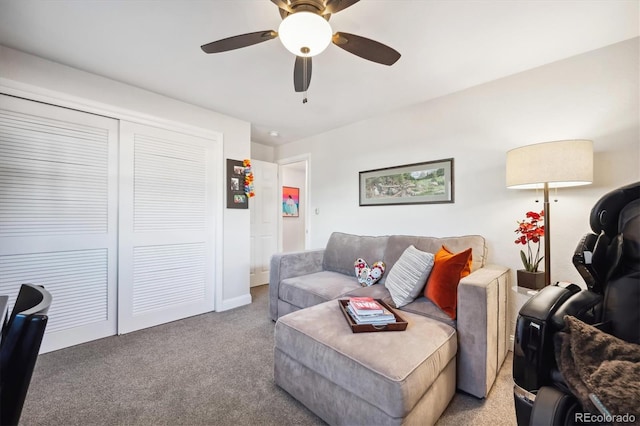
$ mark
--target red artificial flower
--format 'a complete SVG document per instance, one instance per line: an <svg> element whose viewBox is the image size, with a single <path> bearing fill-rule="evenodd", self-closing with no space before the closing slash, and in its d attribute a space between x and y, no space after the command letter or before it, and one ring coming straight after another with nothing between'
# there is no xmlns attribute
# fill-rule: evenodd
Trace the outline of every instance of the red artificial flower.
<svg viewBox="0 0 640 426"><path fill-rule="evenodd" d="M544 235L544 227L541 223L544 219L544 210L539 213L529 211L525 214L526 218L522 221L518 221L518 226L515 232L519 235L514 244L521 244L527 246L527 253L522 250L520 251L521 259L526 270L530 272L537 272L540 262L544 258L540 256L540 240ZM535 254L531 244L538 244L535 248Z"/></svg>

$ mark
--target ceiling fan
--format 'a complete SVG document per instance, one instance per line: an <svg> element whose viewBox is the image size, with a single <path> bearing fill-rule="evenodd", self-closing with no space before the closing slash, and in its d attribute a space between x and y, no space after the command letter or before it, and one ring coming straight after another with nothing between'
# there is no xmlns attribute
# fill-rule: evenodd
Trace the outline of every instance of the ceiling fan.
<svg viewBox="0 0 640 426"><path fill-rule="evenodd" d="M359 57L378 63L391 66L401 57L400 53L390 47L376 41L363 37L343 32L332 33L332 29L328 22L332 14L339 12L357 3L360 0L271 0L279 9L282 20L277 32L273 30L259 31L226 38L202 45L202 50L206 53L218 53L246 47L279 37L285 47L296 56L294 67L294 87L296 92L306 92L310 84L312 67L312 57L320 53L331 43ZM307 103L306 94L303 99L303 103Z"/></svg>

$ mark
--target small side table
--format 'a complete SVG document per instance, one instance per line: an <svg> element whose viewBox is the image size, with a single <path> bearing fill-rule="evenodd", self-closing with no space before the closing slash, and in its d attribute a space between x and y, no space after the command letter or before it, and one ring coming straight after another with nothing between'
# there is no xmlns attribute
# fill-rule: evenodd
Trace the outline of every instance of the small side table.
<svg viewBox="0 0 640 426"><path fill-rule="evenodd" d="M516 324L519 312L523 305L532 297L538 293L538 290L534 290L524 287L513 285L511 288L513 295L512 300L510 304L511 310L512 308L511 314L510 343L511 347L510 350L513 350L514 336Z"/></svg>
<svg viewBox="0 0 640 426"><path fill-rule="evenodd" d="M521 295L525 295L526 296L526 300L524 300L525 302L530 298L535 295L539 292L539 290L535 290L515 285L513 286L512 287L512 291L513 291Z"/></svg>

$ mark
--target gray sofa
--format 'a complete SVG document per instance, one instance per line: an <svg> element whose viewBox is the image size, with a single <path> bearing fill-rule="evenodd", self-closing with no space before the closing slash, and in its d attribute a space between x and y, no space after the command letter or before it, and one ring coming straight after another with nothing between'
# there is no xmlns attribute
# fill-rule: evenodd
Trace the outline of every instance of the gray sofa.
<svg viewBox="0 0 640 426"><path fill-rule="evenodd" d="M270 267L270 316L274 321L286 314L331 300L355 295L379 298L394 306L388 291L384 286L385 279L394 264L409 245L413 245L420 250L435 253L444 245L454 253L472 247L472 273L461 280L458 287L457 317L454 321L423 295L415 300L400 310L422 315L452 326L457 333L457 388L480 398L486 397L508 352L507 310L508 268L486 264L487 248L485 238L476 235L442 238L398 235L386 236L361 236L335 232L330 237L325 249L276 254L272 257ZM353 262L358 258L363 258L370 263L381 259L386 265L386 272L378 283L369 287L360 287L355 276Z"/></svg>

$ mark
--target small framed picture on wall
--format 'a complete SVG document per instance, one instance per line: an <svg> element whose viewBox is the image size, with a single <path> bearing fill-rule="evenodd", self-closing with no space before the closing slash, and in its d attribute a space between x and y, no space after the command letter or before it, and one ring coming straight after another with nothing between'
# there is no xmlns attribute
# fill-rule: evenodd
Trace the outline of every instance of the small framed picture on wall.
<svg viewBox="0 0 640 426"><path fill-rule="evenodd" d="M299 217L299 188L283 186L282 191L282 217Z"/></svg>
<svg viewBox="0 0 640 426"><path fill-rule="evenodd" d="M226 189L227 199L227 208L240 209L248 209L248 198L244 190L245 168L242 161L239 160L227 159L227 179L226 181L227 185Z"/></svg>

